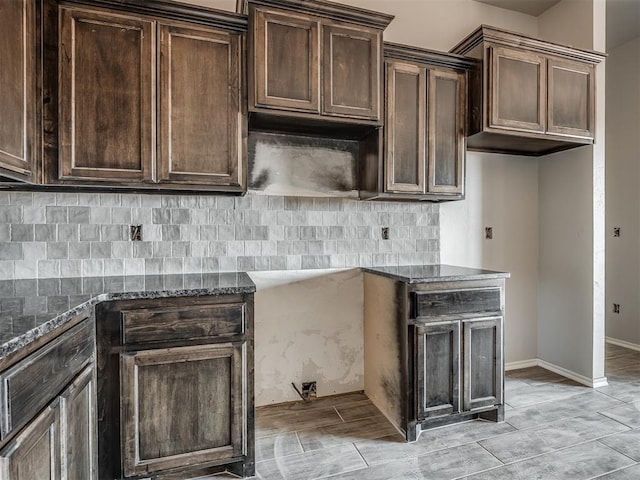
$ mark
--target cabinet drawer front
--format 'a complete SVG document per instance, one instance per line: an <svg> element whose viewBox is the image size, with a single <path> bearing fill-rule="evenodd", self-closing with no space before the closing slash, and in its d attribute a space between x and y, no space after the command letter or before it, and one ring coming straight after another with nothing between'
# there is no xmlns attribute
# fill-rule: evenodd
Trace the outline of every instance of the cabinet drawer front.
<svg viewBox="0 0 640 480"><path fill-rule="evenodd" d="M3 439L12 431L20 428L26 424L44 407L53 400L86 364L93 355L94 347L94 325L92 321L84 321L0 375L0 391L1 431Z"/></svg>
<svg viewBox="0 0 640 480"><path fill-rule="evenodd" d="M501 296L499 288L488 288L484 289L474 289L430 292L415 292L413 302L413 318L442 315L451 315L467 313L486 312L498 312L502 310L501 305Z"/></svg>
<svg viewBox="0 0 640 480"><path fill-rule="evenodd" d="M187 307L170 307L159 309L148 309L126 310L122 312L122 339L124 344L134 344L160 342L171 340L185 340L197 338L236 335L244 333L245 303L228 303Z"/></svg>

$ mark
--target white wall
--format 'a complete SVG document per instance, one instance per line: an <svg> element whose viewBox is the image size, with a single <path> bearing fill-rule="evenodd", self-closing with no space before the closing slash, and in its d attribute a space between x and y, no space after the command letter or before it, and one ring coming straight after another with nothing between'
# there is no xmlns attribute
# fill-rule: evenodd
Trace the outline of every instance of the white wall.
<svg viewBox="0 0 640 480"><path fill-rule="evenodd" d="M596 145L579 148L541 158L539 166L539 250L538 357L548 365L573 376L582 381L596 385L605 382L604 375L604 105L604 64L598 70ZM604 50L605 0L564 0L538 17L540 36L545 39L570 44L578 48Z"/></svg>
<svg viewBox="0 0 640 480"><path fill-rule="evenodd" d="M469 152L467 156L466 201L445 203L441 207L441 262L511 272L511 278L507 280L505 335L505 357L508 364L537 358L537 328L538 228L538 159L529 157L488 154ZM493 240L484 239L484 227L493 227Z"/></svg>
<svg viewBox="0 0 640 480"><path fill-rule="evenodd" d="M606 335L611 338L640 345L640 164L640 36L608 52L606 93L607 107L606 142L606 217L607 247L606 262L607 266L606 283ZM622 227L622 235L618 239L612 236L614 226ZM622 304L620 314L612 314L612 303Z"/></svg>

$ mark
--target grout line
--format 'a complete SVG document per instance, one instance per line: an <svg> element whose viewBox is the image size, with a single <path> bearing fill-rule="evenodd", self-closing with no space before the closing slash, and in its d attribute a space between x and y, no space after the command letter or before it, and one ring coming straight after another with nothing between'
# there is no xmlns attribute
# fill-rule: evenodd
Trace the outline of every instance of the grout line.
<svg viewBox="0 0 640 480"><path fill-rule="evenodd" d="M358 454L361 458L365 464L367 466L364 468L368 468L372 466L366 461L366 460L361 452L355 443L353 443L353 445Z"/></svg>
<svg viewBox="0 0 640 480"><path fill-rule="evenodd" d="M301 451L306 453L307 451L302 444L298 434L298 433L297 429L294 433L300 447Z"/></svg>
<svg viewBox="0 0 640 480"><path fill-rule="evenodd" d="M346 423L344 419L340 414L336 407L334 406L333 408L336 413L343 423Z"/></svg>

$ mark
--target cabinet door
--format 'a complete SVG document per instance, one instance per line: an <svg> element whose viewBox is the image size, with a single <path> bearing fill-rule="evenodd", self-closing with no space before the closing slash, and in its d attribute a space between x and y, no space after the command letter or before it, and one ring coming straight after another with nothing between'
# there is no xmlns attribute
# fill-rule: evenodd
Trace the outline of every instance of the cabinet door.
<svg viewBox="0 0 640 480"><path fill-rule="evenodd" d="M196 465L217 460L242 456L245 450L244 430L245 388L243 381L244 344L223 344L140 351L121 355L121 400L122 454L125 476L147 474L177 467Z"/></svg>
<svg viewBox="0 0 640 480"><path fill-rule="evenodd" d="M0 128L0 169L5 169L12 173L28 177L31 173L32 159L38 153L35 145L36 97L36 52L34 39L36 24L34 11L36 3L30 0L2 0L0 4L0 66Z"/></svg>
<svg viewBox="0 0 640 480"><path fill-rule="evenodd" d="M96 399L94 379L94 369L92 365L78 376L76 380L64 391L60 398L60 423L62 458L62 480L88 480L97 479L97 447L96 426L97 422L95 406Z"/></svg>
<svg viewBox="0 0 640 480"><path fill-rule="evenodd" d="M241 110L242 103L241 76L241 38L239 34L232 34L215 30L162 25L158 25L160 42L159 105L159 180L165 182L235 187L242 191L245 182L244 159L246 158L242 140L241 122L244 117Z"/></svg>
<svg viewBox="0 0 640 480"><path fill-rule="evenodd" d="M385 148L385 191L391 193L425 193L425 130L427 118L426 109L426 70L415 65L399 62L388 62L386 68L386 97Z"/></svg>
<svg viewBox="0 0 640 480"><path fill-rule="evenodd" d="M494 317L477 320L463 321L463 380L464 384L463 411L470 411L503 403L503 354L502 317Z"/></svg>
<svg viewBox="0 0 640 480"><path fill-rule="evenodd" d="M464 189L465 131L466 88L465 75L451 71L437 70L429 70L429 112L428 135L428 184L427 189L428 193L463 194Z"/></svg>
<svg viewBox="0 0 640 480"><path fill-rule="evenodd" d="M153 51L154 33L153 23L138 18L106 13L60 8L61 26L59 59L60 65L59 88L60 92L59 119L60 124L59 179L83 179L130 183L151 179L154 150L154 84L152 72L154 62Z"/></svg>
<svg viewBox="0 0 640 480"><path fill-rule="evenodd" d="M535 132L544 132L546 115L546 69L544 57L533 53L498 47L490 47L489 95L490 99L489 126L493 127Z"/></svg>
<svg viewBox="0 0 640 480"><path fill-rule="evenodd" d="M57 406L49 406L0 451L0 477L4 480L61 480L60 469L59 419Z"/></svg>
<svg viewBox="0 0 640 480"><path fill-rule="evenodd" d="M319 22L312 18L287 14L279 14L271 11L255 10L253 17L254 89L255 105L274 108L319 113L319 87L320 83L319 70Z"/></svg>
<svg viewBox="0 0 640 480"><path fill-rule="evenodd" d="M350 27L333 25L323 25L323 113L327 114L374 120L379 120L381 90L381 69L380 65L381 51L381 32L363 27Z"/></svg>
<svg viewBox="0 0 640 480"><path fill-rule="evenodd" d="M459 412L459 382L460 360L459 356L460 334L460 321L442 323L424 324L416 326L416 363L418 411L417 416L418 420L455 413Z"/></svg>
<svg viewBox="0 0 640 480"><path fill-rule="evenodd" d="M547 131L556 134L590 138L594 138L595 93L594 67L588 64L553 59L549 59L547 63L548 67L548 122Z"/></svg>

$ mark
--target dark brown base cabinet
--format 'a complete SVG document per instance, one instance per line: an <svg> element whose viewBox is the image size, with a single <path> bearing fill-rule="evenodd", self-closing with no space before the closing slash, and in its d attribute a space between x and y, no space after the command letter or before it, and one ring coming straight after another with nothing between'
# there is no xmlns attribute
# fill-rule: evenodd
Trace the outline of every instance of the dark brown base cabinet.
<svg viewBox="0 0 640 480"><path fill-rule="evenodd" d="M467 71L473 67L474 62L468 58L402 45L384 42L385 73L385 124L379 135L379 140L384 146L379 147L380 155L364 155L361 164L361 199L429 200L454 200L464 198Z"/></svg>
<svg viewBox="0 0 640 480"><path fill-rule="evenodd" d="M483 25L453 48L452 52L468 56L480 61L470 77L469 96L469 120L467 146L471 150L539 156L594 142L596 121L595 98L596 85L595 68L605 55L545 41Z"/></svg>
<svg viewBox="0 0 640 480"><path fill-rule="evenodd" d="M7 480L61 479L70 480L97 480L96 394L94 360L95 341L93 320L85 317L75 326L0 373L2 395L0 402L2 417L2 439L0 443L0 478Z"/></svg>
<svg viewBox="0 0 640 480"><path fill-rule="evenodd" d="M411 284L371 273L365 273L364 281L365 289L365 393L396 427L405 434L407 441L415 441L423 429L478 417L499 421L504 421L504 373L503 338L504 278Z"/></svg>
<svg viewBox="0 0 640 480"><path fill-rule="evenodd" d="M253 300L251 295L225 295L182 299L132 300L100 304L97 308L98 326L99 443L100 477L112 479L172 475L194 476L228 470L243 477L254 476L253 399Z"/></svg>

